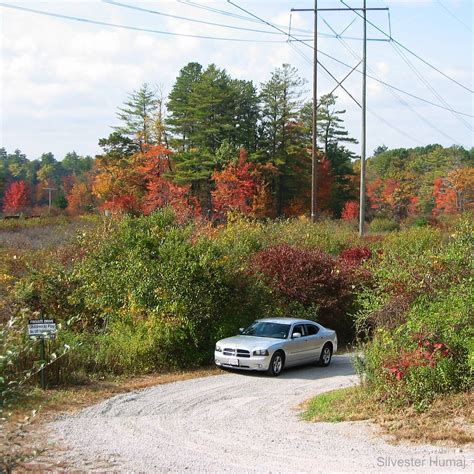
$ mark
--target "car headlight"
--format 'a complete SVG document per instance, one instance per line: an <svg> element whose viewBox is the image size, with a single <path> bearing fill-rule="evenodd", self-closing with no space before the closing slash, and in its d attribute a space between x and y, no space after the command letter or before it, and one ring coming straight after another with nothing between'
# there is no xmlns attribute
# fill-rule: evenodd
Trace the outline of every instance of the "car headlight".
<svg viewBox="0 0 474 474"><path fill-rule="evenodd" d="M222 352L222 348L218 345L215 346L215 351L218 352Z"/></svg>
<svg viewBox="0 0 474 474"><path fill-rule="evenodd" d="M259 349L261 350L254 350L253 353L254 356L265 356L269 355L268 350L264 349Z"/></svg>

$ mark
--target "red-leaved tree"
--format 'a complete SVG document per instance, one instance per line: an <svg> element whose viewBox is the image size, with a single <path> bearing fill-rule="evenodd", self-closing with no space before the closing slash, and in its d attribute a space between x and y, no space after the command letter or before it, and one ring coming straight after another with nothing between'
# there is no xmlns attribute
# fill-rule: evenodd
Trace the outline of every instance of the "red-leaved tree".
<svg viewBox="0 0 474 474"><path fill-rule="evenodd" d="M449 182L442 178L438 178L434 180L433 187L433 194L435 205L431 213L436 216L443 212L447 214L451 214L457 212L457 197L455 189L449 186Z"/></svg>
<svg viewBox="0 0 474 474"><path fill-rule="evenodd" d="M341 216L343 220L357 220L359 216L359 203L356 201L347 201L344 206Z"/></svg>
<svg viewBox="0 0 474 474"><path fill-rule="evenodd" d="M163 175L171 170L171 162L170 157L172 152L161 145L147 145L142 155L143 160L140 168L146 187L146 192L143 199L142 210L145 214L149 214L155 210L169 206L173 208L176 214L178 221L183 221L191 217L198 217L201 213L201 207L197 198L191 195L191 186L181 186L174 183Z"/></svg>
<svg viewBox="0 0 474 474"><path fill-rule="evenodd" d="M216 185L215 189L212 193L214 211L218 217L223 217L230 211L237 210L243 213L249 213L252 209L252 201L256 194L257 188L256 177L254 171L254 164L247 162L247 153L245 149L241 149L238 164L229 163L222 171L214 171L212 178Z"/></svg>
<svg viewBox="0 0 474 474"><path fill-rule="evenodd" d="M22 180L20 181L16 181L11 183L5 192L3 200L3 209L5 213L15 213L25 211L29 204L29 192L27 183Z"/></svg>

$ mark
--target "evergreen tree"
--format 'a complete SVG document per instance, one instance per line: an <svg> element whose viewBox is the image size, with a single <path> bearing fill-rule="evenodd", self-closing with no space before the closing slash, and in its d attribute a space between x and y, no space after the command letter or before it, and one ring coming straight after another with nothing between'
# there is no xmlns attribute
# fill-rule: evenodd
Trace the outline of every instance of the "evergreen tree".
<svg viewBox="0 0 474 474"><path fill-rule="evenodd" d="M275 184L273 191L277 198L277 214L281 215L286 207L290 205L298 193L304 193L308 186L308 171L311 163L304 141L303 130L300 123L297 119L301 105L302 88L306 82L299 77L296 69L285 63L281 68L277 68L272 74L270 80L262 84L260 97L262 110L261 123L261 137L257 159L266 162L270 161L276 166L279 172L279 178Z"/></svg>
<svg viewBox="0 0 474 474"><path fill-rule="evenodd" d="M234 108L235 132L235 144L237 148L243 147L250 153L256 152L258 144L258 123L260 116L259 100L256 89L252 81L238 80L234 80L231 85L235 92L236 96Z"/></svg>
<svg viewBox="0 0 474 474"><path fill-rule="evenodd" d="M330 145L335 145L343 143L358 143L356 139L350 137L348 132L343 125L343 119L340 117L345 114L346 110L337 110L335 106L337 97L331 94L322 95L318 103L317 116L317 136L319 144L323 151L324 155L328 155ZM311 139L312 127L312 102L307 102L301 110L300 118L305 125L308 136L308 143Z"/></svg>
<svg viewBox="0 0 474 474"><path fill-rule="evenodd" d="M224 139L234 140L236 125L235 119L236 91L232 86L232 81L226 71L222 70L211 64L206 69L201 76L198 82L194 86L190 95L190 102L191 114L194 120L194 128L192 136L195 147L204 152L214 154Z"/></svg>
<svg viewBox="0 0 474 474"><path fill-rule="evenodd" d="M113 127L120 134L130 138L137 144L141 151L144 151L144 145L156 143L156 132L157 120L160 121L159 113L161 109L161 105L156 92L145 82L139 90L134 90L129 96L129 100L124 103L124 107L119 107L119 111L117 115L124 125Z"/></svg>
<svg viewBox="0 0 474 474"><path fill-rule="evenodd" d="M173 136L170 142L173 147L178 151L187 151L193 147L192 136L196 125L194 113L190 104L193 88L200 79L202 75L202 66L196 62L191 62L181 69L170 94L167 106L170 115L167 121Z"/></svg>
<svg viewBox="0 0 474 474"><path fill-rule="evenodd" d="M74 151L67 153L61 162L62 167L66 175L72 175L77 176L91 170L93 163L93 158L90 156L80 156Z"/></svg>

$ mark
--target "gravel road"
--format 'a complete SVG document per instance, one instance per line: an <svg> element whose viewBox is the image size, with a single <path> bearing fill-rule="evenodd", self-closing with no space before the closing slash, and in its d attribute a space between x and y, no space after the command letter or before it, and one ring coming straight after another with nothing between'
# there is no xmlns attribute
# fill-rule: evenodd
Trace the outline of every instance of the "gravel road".
<svg viewBox="0 0 474 474"><path fill-rule="evenodd" d="M120 470L174 472L296 472L300 473L335 472L469 472L473 465L474 452L462 452L427 446L392 446L375 435L375 428L369 423L314 424L300 421L298 405L313 395L330 390L355 384L357 380L348 355L334 356L330 368L308 367L288 370L277 378L251 373L230 373L168 384L114 397L74 415L64 416L48 426L53 442L65 449L57 452L56 461L65 461L68 465L81 470Z"/></svg>

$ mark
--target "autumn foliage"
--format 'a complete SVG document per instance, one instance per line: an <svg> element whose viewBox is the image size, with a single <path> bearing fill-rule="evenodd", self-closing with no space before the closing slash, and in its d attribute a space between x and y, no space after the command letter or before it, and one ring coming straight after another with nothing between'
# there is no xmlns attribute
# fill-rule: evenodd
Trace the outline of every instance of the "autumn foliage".
<svg viewBox="0 0 474 474"><path fill-rule="evenodd" d="M5 213L15 213L24 211L28 207L29 203L29 192L27 183L23 180L17 181L11 183L5 192L3 200L3 209Z"/></svg>
<svg viewBox="0 0 474 474"><path fill-rule="evenodd" d="M214 172L213 177L215 184L215 189L212 193L214 211L217 217L223 217L227 212L235 210L245 213L249 213L252 209L253 199L256 196L257 186L254 164L247 162L247 151L241 148L239 159L237 164L230 163L225 166L223 170Z"/></svg>
<svg viewBox="0 0 474 474"><path fill-rule="evenodd" d="M253 259L253 270L262 277L266 284L273 288L279 298L289 307L295 303L307 308L312 307L317 308L318 320L333 328L341 328L345 326L347 313L353 298L351 290L351 274L342 268L338 269L337 260L333 257L317 249L309 249L290 246L285 244L267 248L258 253Z"/></svg>
<svg viewBox="0 0 474 474"><path fill-rule="evenodd" d="M354 220L358 219L359 215L359 203L356 201L347 201L344 206L341 216L343 220Z"/></svg>

